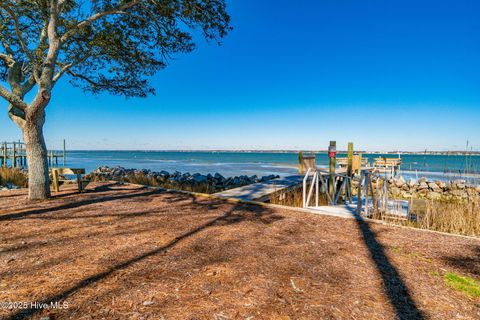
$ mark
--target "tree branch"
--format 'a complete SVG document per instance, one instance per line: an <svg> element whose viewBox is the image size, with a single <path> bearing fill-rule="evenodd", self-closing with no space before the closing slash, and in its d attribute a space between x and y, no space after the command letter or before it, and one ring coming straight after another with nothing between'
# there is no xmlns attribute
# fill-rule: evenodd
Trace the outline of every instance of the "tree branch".
<svg viewBox="0 0 480 320"><path fill-rule="evenodd" d="M33 65L35 62L34 58L31 52L28 48L22 35L20 28L18 17L19 16L15 15L14 11L9 8L9 6L4 4L0 3L0 7L4 9L10 16L13 19L15 28L15 33L17 37L21 47L23 51L27 56Z"/></svg>
<svg viewBox="0 0 480 320"><path fill-rule="evenodd" d="M0 97L2 97L14 106L19 108L24 111L27 109L27 104L19 97L11 92L6 88L0 84Z"/></svg>
<svg viewBox="0 0 480 320"><path fill-rule="evenodd" d="M100 12L95 14L84 20L80 22L74 27L68 31L61 37L60 41L63 43L75 34L79 30L91 24L97 20L105 16L115 14L121 14L125 10L130 8L142 2L144 0L134 0L124 4L111 9Z"/></svg>
<svg viewBox="0 0 480 320"><path fill-rule="evenodd" d="M70 70L66 70L66 74L67 73L73 77L75 77L83 80L89 83L93 86L99 86L99 84L98 83L83 75L79 74L76 73Z"/></svg>
<svg viewBox="0 0 480 320"><path fill-rule="evenodd" d="M89 58L90 58L90 55L87 55L82 58L77 59L71 63L65 64L58 63L61 67L60 71L59 71L55 74L53 78L53 82L55 83L59 80L61 76L71 69L72 67L84 62Z"/></svg>
<svg viewBox="0 0 480 320"><path fill-rule="evenodd" d="M15 61L11 56L6 54L0 53L0 59L2 59L7 65L11 65L15 63Z"/></svg>

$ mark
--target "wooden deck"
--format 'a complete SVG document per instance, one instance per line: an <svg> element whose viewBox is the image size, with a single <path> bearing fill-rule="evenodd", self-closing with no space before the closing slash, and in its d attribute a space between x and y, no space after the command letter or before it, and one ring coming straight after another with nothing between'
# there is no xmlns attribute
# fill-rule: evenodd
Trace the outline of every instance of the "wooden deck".
<svg viewBox="0 0 480 320"><path fill-rule="evenodd" d="M219 192L213 195L224 198L234 198L238 199L251 201L258 200L273 193L286 188L302 183L303 176L299 175L294 175L281 178L273 179L265 182L261 182L240 187Z"/></svg>

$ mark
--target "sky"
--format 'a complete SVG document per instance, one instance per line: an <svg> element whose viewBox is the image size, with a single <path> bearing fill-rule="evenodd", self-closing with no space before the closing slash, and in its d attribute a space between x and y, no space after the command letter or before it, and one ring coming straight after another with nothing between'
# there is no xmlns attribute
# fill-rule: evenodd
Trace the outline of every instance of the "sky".
<svg viewBox="0 0 480 320"><path fill-rule="evenodd" d="M411 0L372 1L316 0L226 0L234 29L219 45L198 38L196 50L188 54L175 56L166 69L157 73L151 80L157 95L146 98L124 98L103 94L92 96L61 81L55 88L52 101L46 111L45 139L49 148L60 148L62 139L66 139L68 149L115 150L122 149L145 150L210 150L214 149L313 150L327 149L329 140L336 140L339 149L345 148L348 141L354 142L356 149L385 151L390 150L464 150L467 142L472 150L480 150L480 1L454 0L449 1ZM6 103L0 114L0 140L21 140L21 131L8 119Z"/></svg>

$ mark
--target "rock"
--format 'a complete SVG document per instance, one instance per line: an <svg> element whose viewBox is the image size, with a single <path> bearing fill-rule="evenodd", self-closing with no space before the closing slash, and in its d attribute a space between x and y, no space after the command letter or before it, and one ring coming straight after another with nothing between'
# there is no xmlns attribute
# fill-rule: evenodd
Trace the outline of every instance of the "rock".
<svg viewBox="0 0 480 320"><path fill-rule="evenodd" d="M480 185L478 186L476 186L475 189L477 193L480 193Z"/></svg>
<svg viewBox="0 0 480 320"><path fill-rule="evenodd" d="M413 187L417 184L417 181L416 180L411 178L410 180L409 178L408 185L408 186L412 188Z"/></svg>
<svg viewBox="0 0 480 320"><path fill-rule="evenodd" d="M208 180L207 176L197 173L195 173L192 177L195 183L203 183L207 181Z"/></svg>
<svg viewBox="0 0 480 320"><path fill-rule="evenodd" d="M418 190L422 190L430 188L429 187L429 185L425 182L427 181L424 181L420 182L417 188Z"/></svg>
<svg viewBox="0 0 480 320"><path fill-rule="evenodd" d="M390 187L390 192L393 196L397 196L401 194L401 190L397 187L392 187L391 189Z"/></svg>
<svg viewBox="0 0 480 320"><path fill-rule="evenodd" d="M436 184L438 183L433 182L429 182L428 185L429 188L434 191L439 192L441 191L441 187L440 189L439 186Z"/></svg>
<svg viewBox="0 0 480 320"><path fill-rule="evenodd" d="M424 183L427 182L427 178L423 177L422 177L418 179L418 184Z"/></svg>
<svg viewBox="0 0 480 320"><path fill-rule="evenodd" d="M443 181L436 181L436 185L437 184L439 188L444 189L448 188L447 187L447 184Z"/></svg>
<svg viewBox="0 0 480 320"><path fill-rule="evenodd" d="M262 179L261 177L259 181L262 182L263 182L274 179L279 178L279 176L277 175L275 175L271 174L273 175L263 176Z"/></svg>
<svg viewBox="0 0 480 320"><path fill-rule="evenodd" d="M222 181L221 182L225 181L225 179L221 174L217 173L215 173L214 178L215 179L218 181Z"/></svg>
<svg viewBox="0 0 480 320"><path fill-rule="evenodd" d="M148 300L146 301L145 301L142 303L144 307L145 306L150 306L154 304L154 302L149 300Z"/></svg>
<svg viewBox="0 0 480 320"><path fill-rule="evenodd" d="M456 187L459 189L465 189L466 185L462 183L456 183Z"/></svg>
<svg viewBox="0 0 480 320"><path fill-rule="evenodd" d="M394 180L394 184L399 188L400 188L404 185L405 185L406 182L404 178L402 177L404 176L400 176Z"/></svg>

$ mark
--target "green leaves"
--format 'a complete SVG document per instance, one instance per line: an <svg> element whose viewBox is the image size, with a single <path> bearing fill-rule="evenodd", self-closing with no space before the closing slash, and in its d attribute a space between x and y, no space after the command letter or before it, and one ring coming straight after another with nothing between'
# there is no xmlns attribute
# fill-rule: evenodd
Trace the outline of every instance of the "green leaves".
<svg viewBox="0 0 480 320"><path fill-rule="evenodd" d="M70 83L86 91L97 93L104 91L118 95L142 97L155 92L147 79L165 67L174 54L191 52L195 47L192 34L201 29L204 38L219 41L231 29L229 17L224 0L93 0L89 1L75 0L58 0L58 16L55 16L58 39L65 39L60 45L55 71L55 80L64 75L69 77ZM10 0L5 0L0 6L0 52L5 53L8 47L13 51L15 60L33 65L24 69L24 80L29 78L34 66L40 69L45 68L45 60L50 44L46 36L46 29L52 18L50 7L51 1L43 0L19 0L14 3ZM0 63L0 76L5 77L7 65ZM20 37L27 44L22 48Z"/></svg>

